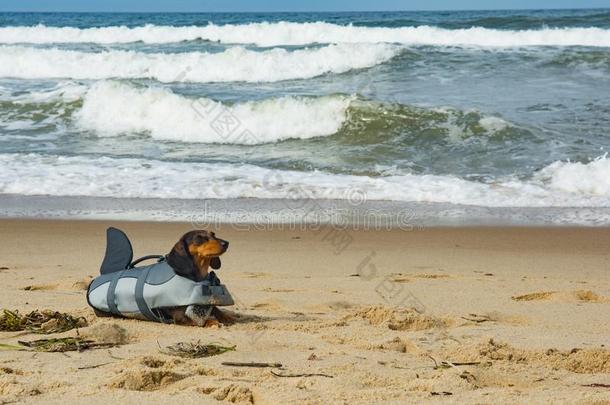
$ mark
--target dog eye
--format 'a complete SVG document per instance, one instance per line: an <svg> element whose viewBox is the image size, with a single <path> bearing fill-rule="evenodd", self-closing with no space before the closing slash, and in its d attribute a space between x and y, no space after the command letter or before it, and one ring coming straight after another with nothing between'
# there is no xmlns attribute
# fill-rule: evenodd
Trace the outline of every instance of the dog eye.
<svg viewBox="0 0 610 405"><path fill-rule="evenodd" d="M206 242L207 242L207 238L200 235L196 235L193 241L196 245L200 245Z"/></svg>

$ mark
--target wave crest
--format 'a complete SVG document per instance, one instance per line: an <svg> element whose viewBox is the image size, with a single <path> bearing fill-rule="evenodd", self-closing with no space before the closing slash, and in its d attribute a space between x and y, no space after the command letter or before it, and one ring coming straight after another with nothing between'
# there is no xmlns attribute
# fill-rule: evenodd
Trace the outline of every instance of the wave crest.
<svg viewBox="0 0 610 405"><path fill-rule="evenodd" d="M297 97L284 97L255 102L245 102L227 106L207 98L190 99L161 88L139 88L118 82L105 81L94 84L84 97L82 109L76 114L78 124L84 129L91 130L100 136L114 136L133 133L147 133L155 139L188 142L252 144L268 143L293 138L305 139L320 136L332 135L338 131L345 119L350 98L342 96L330 96L317 98Z"/></svg>
<svg viewBox="0 0 610 405"><path fill-rule="evenodd" d="M239 47L233 47L219 53L194 52L173 54L154 54L129 51L109 51L94 53L55 49L38 49L25 47L9 46L0 47L0 77L33 79L52 78L97 79L120 78L124 79L149 78L164 82L222 82L235 81L258 82L272 82L293 79L306 79L329 73L342 73L355 69L367 68L387 61L401 52L399 47L386 44L339 44L318 48L289 51L281 48L258 52ZM83 66L95 67L86 70Z"/></svg>
<svg viewBox="0 0 610 405"><path fill-rule="evenodd" d="M532 133L497 117L484 115L476 111L463 111L452 108L441 108L429 109L407 105L382 103L353 96L337 95L312 97L290 96L226 105L207 98L189 98L173 93L170 89L152 87L142 88L115 81L104 81L94 84L84 96L81 109L75 113L77 124L83 129L92 131L99 136L118 136L124 134L147 134L155 139L185 142L240 144L251 145L276 142L289 139L305 139L336 135L341 143L366 144L384 142L387 138L398 137L407 143L415 142L419 139L436 139L440 137L455 141L474 136L500 137L518 137Z"/></svg>
<svg viewBox="0 0 610 405"><path fill-rule="evenodd" d="M202 39L224 43L241 44L255 44L261 46L296 45L304 45L316 43L396 43L416 45L504 47L535 46L579 46L610 47L610 30L592 27L584 28L546 28L534 30L502 30L479 27L456 29L447 29L430 26L406 27L367 27L319 22L304 23L282 22L272 23L265 22L234 25L218 25L211 23L205 26L186 26L182 27L147 25L132 28L121 26L95 28L49 27L42 25L23 27L0 27L0 43L8 44L29 43L41 44L56 43L99 43L103 44L140 42L149 43L169 43Z"/></svg>

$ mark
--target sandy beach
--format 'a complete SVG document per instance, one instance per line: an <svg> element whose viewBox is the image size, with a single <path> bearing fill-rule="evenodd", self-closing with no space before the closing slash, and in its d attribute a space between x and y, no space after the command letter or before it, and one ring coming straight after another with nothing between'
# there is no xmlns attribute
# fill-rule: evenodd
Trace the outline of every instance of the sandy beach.
<svg viewBox="0 0 610 405"><path fill-rule="evenodd" d="M114 225L126 231L134 243L135 256L168 252L175 241L190 228L191 224L86 221L1 220L0 255L1 307L26 313L35 309L51 309L85 317L90 326L78 329L78 334L104 340L109 329L119 330L125 343L116 347L63 353L0 350L0 403L133 403L166 403L170 401L185 403L394 403L549 403L608 404L610 390L595 384L610 384L610 228L418 228L411 231L352 231L327 228L304 230L244 230L225 225L214 231L232 244L218 273L238 302L231 310L239 317L236 325L206 329L123 319L97 318L86 303L85 290L90 279L97 274L104 251L106 226ZM235 345L235 351L200 359L185 359L161 353L160 346L197 341ZM0 332L0 343L8 344L42 338L28 332ZM282 363L282 368L244 368L221 365L225 361ZM324 374L298 377L275 377L271 371L281 375ZM76 335L74 330L50 337Z"/></svg>
<svg viewBox="0 0 610 405"><path fill-rule="evenodd" d="M397 404L610 404L610 1L572 1L358 1L291 2L247 0L158 2L129 0L120 2L6 0L0 3L0 286L0 405L15 404ZM94 284L105 254L107 227L123 229L132 241L134 257L169 254L167 263L134 273L115 273ZM103 270L123 271L130 253L118 232L113 247ZM220 312L192 304L232 303L208 270L229 246L216 273L235 301ZM176 322L160 323L135 319L137 314L154 319L157 310ZM129 319L93 311L89 301L99 310L131 315Z"/></svg>

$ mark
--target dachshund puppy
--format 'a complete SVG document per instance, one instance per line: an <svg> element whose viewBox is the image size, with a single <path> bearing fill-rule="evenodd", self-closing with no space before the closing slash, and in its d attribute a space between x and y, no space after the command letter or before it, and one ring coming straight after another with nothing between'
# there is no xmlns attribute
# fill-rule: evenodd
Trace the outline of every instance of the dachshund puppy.
<svg viewBox="0 0 610 405"><path fill-rule="evenodd" d="M229 242L215 237L215 233L202 230L194 230L183 235L166 257L167 262L177 274L195 281L202 281L207 277L209 267L216 270L221 267L220 256L228 250ZM208 305L191 305L184 307L164 308L164 310L177 324L199 326L209 326L221 324L230 324L234 322L233 318L214 306Z"/></svg>

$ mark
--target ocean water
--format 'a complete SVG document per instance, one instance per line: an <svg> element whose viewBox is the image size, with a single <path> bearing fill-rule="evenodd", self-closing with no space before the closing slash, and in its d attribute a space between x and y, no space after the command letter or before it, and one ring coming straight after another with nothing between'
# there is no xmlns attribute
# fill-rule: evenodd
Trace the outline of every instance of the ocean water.
<svg viewBox="0 0 610 405"><path fill-rule="evenodd" d="M281 200L335 200L357 205L362 203L441 204L445 212L459 206L475 214L486 208L510 209L511 216L534 208L560 216L556 208L587 209L587 219L565 220L569 223L610 224L610 156L610 10L545 10L443 12L138 14L0 13L0 200L14 205L15 197L44 196L51 198L87 197L99 204L99 197L133 201L232 200L246 198ZM36 198L38 210L45 199Z"/></svg>

